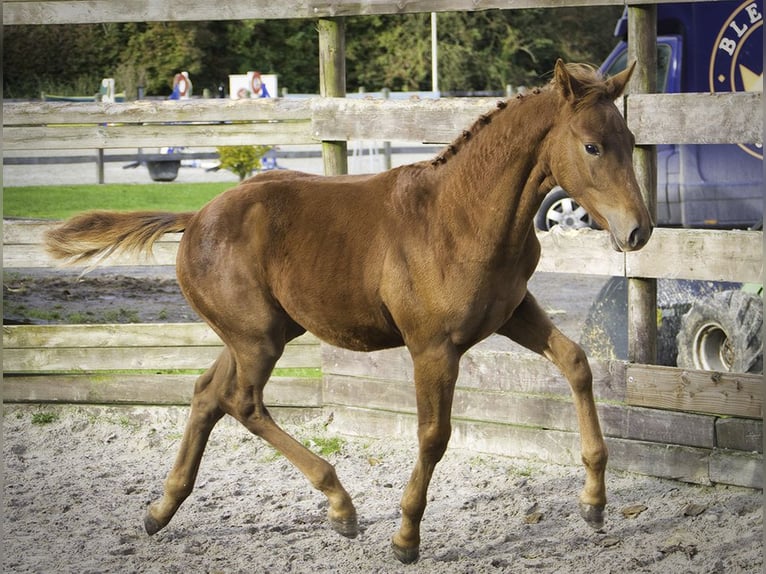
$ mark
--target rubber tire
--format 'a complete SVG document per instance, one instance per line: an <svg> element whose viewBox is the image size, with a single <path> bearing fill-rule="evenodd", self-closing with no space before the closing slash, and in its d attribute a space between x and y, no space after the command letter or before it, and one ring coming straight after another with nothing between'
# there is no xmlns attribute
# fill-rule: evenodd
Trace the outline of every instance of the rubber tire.
<svg viewBox="0 0 766 574"><path fill-rule="evenodd" d="M610 277L599 292L589 310L580 335L580 344L588 355L593 358L610 360L615 359L628 360L628 334L627 330L628 316L627 302L628 298L628 280L623 277ZM688 312L692 302L709 298L722 291L739 290L742 286L738 283L691 280L657 279L657 303L661 321L658 327L657 338L657 365L676 366L677 356L677 337L683 316Z"/></svg>
<svg viewBox="0 0 766 574"><path fill-rule="evenodd" d="M694 302L687 313L682 317L680 329L676 339L678 351L677 365L683 368L709 370L721 372L760 373L763 368L763 350L762 337L763 315L763 300L759 296L739 290L731 290L717 293L710 297Z"/></svg>
<svg viewBox="0 0 766 574"><path fill-rule="evenodd" d="M535 217L535 225L538 230L544 231L548 231L560 225L551 222L548 215L551 211L556 211L562 213L558 208L562 207L562 202L566 202L566 206L575 207L571 211L567 208L567 213L573 213L568 219L570 224L561 227L566 230L590 227L596 229L598 228L590 215L583 209L577 224L573 224L574 216L574 210L580 209L580 205L573 201L563 188L556 186L545 197Z"/></svg>

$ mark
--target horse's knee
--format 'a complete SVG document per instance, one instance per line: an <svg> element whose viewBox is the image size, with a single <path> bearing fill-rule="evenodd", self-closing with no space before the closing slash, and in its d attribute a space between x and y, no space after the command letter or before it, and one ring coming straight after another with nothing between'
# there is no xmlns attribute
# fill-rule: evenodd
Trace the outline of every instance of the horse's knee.
<svg viewBox="0 0 766 574"><path fill-rule="evenodd" d="M440 461L447 449L451 434L451 425L449 420L441 423L433 423L426 425L422 425L419 430L419 446L421 454L434 464Z"/></svg>

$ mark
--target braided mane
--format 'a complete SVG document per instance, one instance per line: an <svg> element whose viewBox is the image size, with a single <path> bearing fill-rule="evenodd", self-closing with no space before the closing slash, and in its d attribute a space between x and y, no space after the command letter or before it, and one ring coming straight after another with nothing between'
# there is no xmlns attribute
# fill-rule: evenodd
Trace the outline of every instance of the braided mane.
<svg viewBox="0 0 766 574"><path fill-rule="evenodd" d="M579 85L579 97L575 104L575 111L591 105L603 98L611 98L604 76L595 67L585 64L571 63L566 65L567 71ZM505 109L513 101L509 100L502 100L497 102L496 108L480 116L471 127L464 131L443 150L430 161L433 166L443 165L451 157L457 154L463 146L479 132L484 126L488 125L497 114ZM534 88L531 93L537 95L545 89L555 89L555 79L552 79L545 88ZM514 99L521 100L527 96L523 94L518 94Z"/></svg>

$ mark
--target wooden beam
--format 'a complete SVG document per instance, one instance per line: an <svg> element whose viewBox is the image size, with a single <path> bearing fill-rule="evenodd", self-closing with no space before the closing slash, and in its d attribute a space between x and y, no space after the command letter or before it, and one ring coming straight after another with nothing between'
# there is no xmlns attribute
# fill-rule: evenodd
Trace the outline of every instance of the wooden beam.
<svg viewBox="0 0 766 574"><path fill-rule="evenodd" d="M3 126L33 126L41 124L163 124L177 122L188 122L193 119L195 123L243 122L310 121L312 113L312 99L259 98L234 100L228 99L152 100L114 103L92 102L23 102L3 103Z"/></svg>
<svg viewBox="0 0 766 574"><path fill-rule="evenodd" d="M145 374L101 374L6 376L3 381L3 400L7 403L76 403L121 405L128 404L161 405L188 405L191 401L197 375ZM267 406L322 407L321 378L272 377L264 392L264 398Z"/></svg>
<svg viewBox="0 0 766 574"><path fill-rule="evenodd" d="M257 19L286 19L332 17L381 14L396 14L426 12L467 11L558 7L565 6L624 6L624 0L514 0L374 0L279 0L228 0L224 3L213 3L203 0L126 0L116 3L112 0L76 0L72 1L6 0L3 4L3 25L42 24L68 24L116 22L179 21L203 21ZM632 0L630 4L662 3L674 0Z"/></svg>
<svg viewBox="0 0 766 574"><path fill-rule="evenodd" d="M627 404L655 408L681 410L688 412L710 413L748 418L763 418L763 376L759 374L722 373L681 369L648 365L627 365Z"/></svg>
<svg viewBox="0 0 766 574"><path fill-rule="evenodd" d="M181 145L185 147L208 147L238 145L295 145L317 143L310 133L311 127L310 122L254 122L230 124L194 124L190 123L169 125L148 124L144 125L99 125L27 126L11 126L3 128L3 145L5 150L26 150L89 149L98 148L103 149Z"/></svg>
<svg viewBox="0 0 766 574"><path fill-rule="evenodd" d="M543 272L614 276L629 276L680 279L695 279L716 281L761 282L763 267L763 231L668 229L656 229L649 243L641 251L624 254L613 251L607 232L585 229L573 231L537 232L542 246L542 254L537 270ZM56 267L57 263L50 258L42 247L43 234L53 224L46 222L26 222L6 221L3 226L3 263L6 268ZM103 266L174 265L180 234L168 234L155 244L151 259L141 256L112 256L105 261Z"/></svg>
<svg viewBox="0 0 766 574"><path fill-rule="evenodd" d="M97 148L112 145L127 147L156 147L160 141L190 147L228 144L232 142L265 143L315 143L321 140L334 141L392 139L446 144L496 103L497 98L451 98L411 100L366 100L339 98L313 98L306 100L271 98L255 100L192 100L188 102L146 101L114 104L45 102L3 103L4 149L28 149ZM762 93L734 93L730 94L634 94L627 97L628 125L642 144L694 142L739 143L759 140L762 115Z"/></svg>
<svg viewBox="0 0 766 574"><path fill-rule="evenodd" d="M639 145L686 143L692 144L761 143L763 139L762 129L763 121L763 96L761 92L731 92L733 93L632 94L627 97L627 112L628 124Z"/></svg>
<svg viewBox="0 0 766 574"><path fill-rule="evenodd" d="M312 101L313 132L315 137L330 139L361 140L402 139L432 143L449 143L482 114L494 106L499 98L482 98L390 100L337 99L317 99Z"/></svg>
<svg viewBox="0 0 766 574"><path fill-rule="evenodd" d="M657 284L654 278L632 277L628 279L628 357L631 362L654 364L657 358ZM637 62L633 75L628 87L629 93L655 93L657 72L656 21L656 6L628 6L628 62ZM657 204L657 182L656 149L653 145L636 145L633 154L633 163L637 180L651 218L656 222Z"/></svg>
<svg viewBox="0 0 766 574"><path fill-rule="evenodd" d="M745 282L761 283L763 279L764 245L763 231L680 229L667 229L659 228L654 230L652 238L644 249L626 254L625 259L625 271L627 276Z"/></svg>

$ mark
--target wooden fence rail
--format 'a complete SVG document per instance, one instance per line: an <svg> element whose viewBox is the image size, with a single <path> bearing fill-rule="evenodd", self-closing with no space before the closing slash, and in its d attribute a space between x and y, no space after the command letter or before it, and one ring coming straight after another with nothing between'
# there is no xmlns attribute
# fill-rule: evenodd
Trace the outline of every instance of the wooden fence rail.
<svg viewBox="0 0 766 574"><path fill-rule="evenodd" d="M3 104L3 145L6 150L36 150L153 147L168 145L192 147L257 144L309 144L327 140L404 140L447 144L496 102L497 98L454 98L411 100L366 100L318 97L300 100L276 98L245 100L142 101L127 103L28 102ZM626 118L639 144L684 143L759 143L762 139L761 129L763 116L761 93L740 93L722 94L636 94L625 97Z"/></svg>
<svg viewBox="0 0 766 574"><path fill-rule="evenodd" d="M543 248L537 271L612 276L624 276L745 282L761 282L763 271L763 231L723 231L672 229L656 229L650 241L645 248L638 252L618 253L612 248L607 232L588 229L568 232L537 232ZM3 263L5 268L28 268L53 267L57 264L45 252L42 246L43 234L53 225L49 222L5 221L3 228ZM111 266L140 265L174 265L180 234L167 234L156 243L151 259L145 260L124 256L112 256L106 263Z"/></svg>
<svg viewBox="0 0 766 574"><path fill-rule="evenodd" d="M71 402L121 404L190 404L197 373L184 371L201 371L211 366L223 348L221 340L203 323L177 324L63 325L3 326L3 399L8 402ZM268 404L285 407L321 408L321 377L276 375L267 392ZM276 366L277 373L285 369L320 369L319 341L311 336L303 336L290 343Z"/></svg>
<svg viewBox="0 0 766 574"><path fill-rule="evenodd" d="M3 6L3 25L36 24L70 24L99 22L190 21L261 19L321 18L360 15L413 13L421 12L472 11L495 9L512 9L558 7L564 5L561 0L326 0L232 0L218 4L197 0L166 0L162 1L126 0L116 3L111 0L76 0L72 1L6 0ZM571 6L624 5L624 0L568 0L565 5ZM632 5L665 3L675 0L631 0Z"/></svg>

